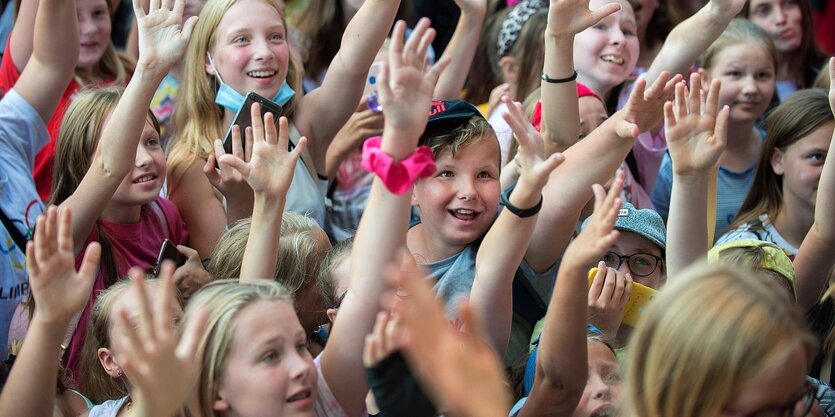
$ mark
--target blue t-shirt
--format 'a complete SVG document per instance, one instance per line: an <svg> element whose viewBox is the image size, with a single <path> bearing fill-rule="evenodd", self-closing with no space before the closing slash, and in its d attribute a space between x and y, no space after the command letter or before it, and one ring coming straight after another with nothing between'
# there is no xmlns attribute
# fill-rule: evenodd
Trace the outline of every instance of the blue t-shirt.
<svg viewBox="0 0 835 417"><path fill-rule="evenodd" d="M755 165L742 172L734 172L721 167L718 172L715 228L714 239L718 238L728 228L735 217L746 197L755 177L757 167ZM673 179L672 163L669 153L664 156L652 194L652 202L658 212L666 222L669 212L671 194Z"/></svg>
<svg viewBox="0 0 835 417"><path fill-rule="evenodd" d="M45 124L36 110L30 105L14 90L9 90L0 102L0 207L4 213L23 236L28 236L44 206L38 195L32 173L36 153L49 142L50 137ZM25 268L25 248L18 248L5 226L0 225L0 349L0 358L6 358L8 353L8 338L9 326L17 304L27 298L29 290L28 276Z"/></svg>

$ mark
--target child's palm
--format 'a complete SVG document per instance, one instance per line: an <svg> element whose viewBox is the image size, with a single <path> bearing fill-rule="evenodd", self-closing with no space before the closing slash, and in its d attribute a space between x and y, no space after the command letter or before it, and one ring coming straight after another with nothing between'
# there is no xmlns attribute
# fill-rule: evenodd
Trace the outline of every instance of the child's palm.
<svg viewBox="0 0 835 417"><path fill-rule="evenodd" d="M714 80L706 96L701 90L701 77L698 73L691 76L690 91L684 84L677 84L675 91L675 101L665 104L664 111L666 136L669 150L675 172L680 175L702 172L715 166L724 150L727 136L728 109L723 109L717 116L720 82Z"/></svg>
<svg viewBox="0 0 835 417"><path fill-rule="evenodd" d="M98 267L100 255L100 246L94 242L89 245L84 256L81 269L76 271L72 236L71 215L68 208L62 209L60 215L55 207L51 207L37 222L34 242L28 242L26 253L31 288L37 304L35 316L48 322L59 322L68 320L84 307L90 295Z"/></svg>
<svg viewBox="0 0 835 417"><path fill-rule="evenodd" d="M594 211L591 218L586 226L567 248L563 258L575 262L579 265L591 265L600 259L616 240L619 234L613 229L622 203L619 196L623 187L624 175L622 171L618 171L614 181L607 193L602 186L596 183L593 187L595 201L594 206Z"/></svg>
<svg viewBox="0 0 835 417"><path fill-rule="evenodd" d="M548 18L548 27L550 32L555 35L574 35L594 25L607 16L619 10L621 6L617 3L608 3L595 10L589 10L589 0L551 0Z"/></svg>
<svg viewBox="0 0 835 417"><path fill-rule="evenodd" d="M644 132L650 130L659 125L663 118L663 105L670 97L673 91L673 86L681 79L679 74L671 79L668 72L663 72L655 81L651 86L645 87L645 83L643 80L639 81L629 98L628 102L622 111L624 111L624 120L632 124L637 127L639 132Z"/></svg>
<svg viewBox="0 0 835 417"><path fill-rule="evenodd" d="M149 12L145 13L137 3L138 0L134 0L134 4L139 32L139 56L142 61L154 65L171 65L179 60L184 53L197 18L193 17L183 24L182 20L184 4L184 0L176 0L172 10L170 0L163 1L161 5L158 1L152 1Z"/></svg>
<svg viewBox="0 0 835 417"><path fill-rule="evenodd" d="M561 154L554 154L549 157L545 158L544 142L541 136L533 127L525 116L521 103L513 102L506 96L502 98L507 106L508 110L504 117L511 127L518 145L518 153L516 157L520 168L520 175L519 182L529 182L534 189L541 190L547 182L551 172L564 160Z"/></svg>

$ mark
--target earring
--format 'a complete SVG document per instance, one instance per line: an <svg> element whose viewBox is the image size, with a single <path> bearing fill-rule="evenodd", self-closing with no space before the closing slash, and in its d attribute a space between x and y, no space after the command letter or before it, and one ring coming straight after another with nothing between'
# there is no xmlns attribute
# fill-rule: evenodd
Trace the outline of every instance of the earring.
<svg viewBox="0 0 835 417"><path fill-rule="evenodd" d="M118 369L116 370L117 378L121 378L122 377L122 373L121 369Z"/></svg>

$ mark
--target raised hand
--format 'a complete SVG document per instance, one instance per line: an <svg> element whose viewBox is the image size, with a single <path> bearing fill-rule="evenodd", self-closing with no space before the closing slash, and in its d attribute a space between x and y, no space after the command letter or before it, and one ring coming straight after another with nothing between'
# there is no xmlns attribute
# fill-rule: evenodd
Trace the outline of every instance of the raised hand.
<svg viewBox="0 0 835 417"><path fill-rule="evenodd" d="M674 85L683 79L680 74L670 78L669 72L663 71L651 86L647 87L645 79L637 81L626 105L618 113L622 114L621 119L616 128L619 136L625 138L635 138L642 132L648 131L659 125L663 118L663 104L670 99L674 91Z"/></svg>
<svg viewBox="0 0 835 417"><path fill-rule="evenodd" d="M732 17L738 15L742 10L747 0L712 0L708 3L713 12L726 17Z"/></svg>
<svg viewBox="0 0 835 417"><path fill-rule="evenodd" d="M119 363L131 385L131 396L138 416L168 416L175 415L192 393L199 371L198 347L206 328L208 312L204 310L197 313L196 319L178 336L173 312L170 306L174 303L173 265L169 260L163 266L152 310L142 272L132 268L130 275L136 290L139 307L139 316L133 324L125 309L119 309L115 325L117 331L113 341Z"/></svg>
<svg viewBox="0 0 835 417"><path fill-rule="evenodd" d="M139 63L151 68L157 68L167 72L171 65L180 60L184 53L194 27L197 22L197 16L190 17L184 24L182 20L185 0L174 0L173 9L171 0L151 0L149 9L146 14L139 0L133 0L133 4L139 36Z"/></svg>
<svg viewBox="0 0 835 417"><path fill-rule="evenodd" d="M406 27L404 21L398 21L395 26L389 50L389 63L382 67L380 74L379 92L385 118L385 129L393 129L393 132L408 132L413 137L413 143L402 144L407 154L413 151L421 132L425 129L434 87L443 69L449 61L444 58L426 71L426 56L428 48L435 36L435 31L429 27L429 19L422 18L418 23L405 45L403 41Z"/></svg>
<svg viewBox="0 0 835 417"><path fill-rule="evenodd" d="M509 110L501 115L512 128L516 140L519 146L515 160L519 167L520 175L517 183L525 183L538 193L546 184L550 174L564 159L561 153L555 153L544 159L544 140L525 116L522 104L518 102L512 102L509 97L504 96L503 100Z"/></svg>
<svg viewBox="0 0 835 417"><path fill-rule="evenodd" d="M398 319L393 317L386 311L379 311L377 316L372 333L366 335L363 353L363 363L366 368L371 368L376 366L395 351L399 349L400 340L396 336L398 324Z"/></svg>
<svg viewBox="0 0 835 417"><path fill-rule="evenodd" d="M71 209L67 208L59 209L53 206L49 208L37 221L34 240L27 243L26 252L26 259L31 289L36 303L33 320L51 324L66 325L87 303L98 270L101 248L97 242L90 243L86 249L80 270L75 270L75 254L72 233Z"/></svg>
<svg viewBox="0 0 835 417"><path fill-rule="evenodd" d="M589 322L597 327L613 340L615 339L622 320L624 308L631 294L633 280L630 273L622 274L612 268L607 268L605 262L601 261L597 267L597 271L588 292Z"/></svg>
<svg viewBox="0 0 835 417"><path fill-rule="evenodd" d="M455 0L456 5L460 8L462 13L478 14L482 15L486 13L487 5L487 0Z"/></svg>
<svg viewBox="0 0 835 417"><path fill-rule="evenodd" d="M666 103L664 109L666 138L674 171L678 176L704 172L716 165L726 146L729 109L726 105L717 115L719 99L720 81L715 79L711 84L706 98L702 91L700 74L693 73L691 77L690 90L682 83L678 83L675 88L675 101Z"/></svg>
<svg viewBox="0 0 835 417"><path fill-rule="evenodd" d="M585 267L593 265L598 262L619 236L619 232L614 227L622 202L619 196L623 186L624 172L619 170L608 192L599 184L593 185L594 199L594 210L589 222L576 238L571 242L565 252L563 259L569 261L574 265Z"/></svg>
<svg viewBox="0 0 835 417"><path fill-rule="evenodd" d="M620 4L616 2L608 3L594 10L589 9L590 0L551 0L549 9L547 29L547 33L553 36L572 36L594 25L604 18L616 12L621 8Z"/></svg>
<svg viewBox="0 0 835 417"><path fill-rule="evenodd" d="M291 183L296 164L306 145L306 138L302 137L292 151L288 151L289 143L289 127L286 117L280 117L278 131L275 126L273 113L266 113L262 119L259 104L255 102L251 107L252 129L253 142L251 160L247 162L237 156L226 154L222 155L217 159L240 173L255 193L264 197L284 199Z"/></svg>
<svg viewBox="0 0 835 417"><path fill-rule="evenodd" d="M441 410L461 417L481 417L506 416L510 408L510 399L501 366L495 353L484 340L480 325L468 303L460 304L458 310L468 333L461 333L451 328L445 316L443 306L436 297L431 285L421 274L400 274L401 287L408 293L401 316L403 327L403 349L412 370L418 378L423 388Z"/></svg>

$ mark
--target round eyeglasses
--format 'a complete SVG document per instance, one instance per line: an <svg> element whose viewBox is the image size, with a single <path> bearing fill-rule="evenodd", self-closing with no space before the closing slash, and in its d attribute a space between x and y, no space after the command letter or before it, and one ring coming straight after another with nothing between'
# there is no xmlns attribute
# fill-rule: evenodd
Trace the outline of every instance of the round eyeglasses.
<svg viewBox="0 0 835 417"><path fill-rule="evenodd" d="M602 259L608 267L618 270L625 260L632 275L639 277L644 277L654 273L662 259L661 257L655 255L644 253L637 253L629 255L622 255L612 252L607 252Z"/></svg>

